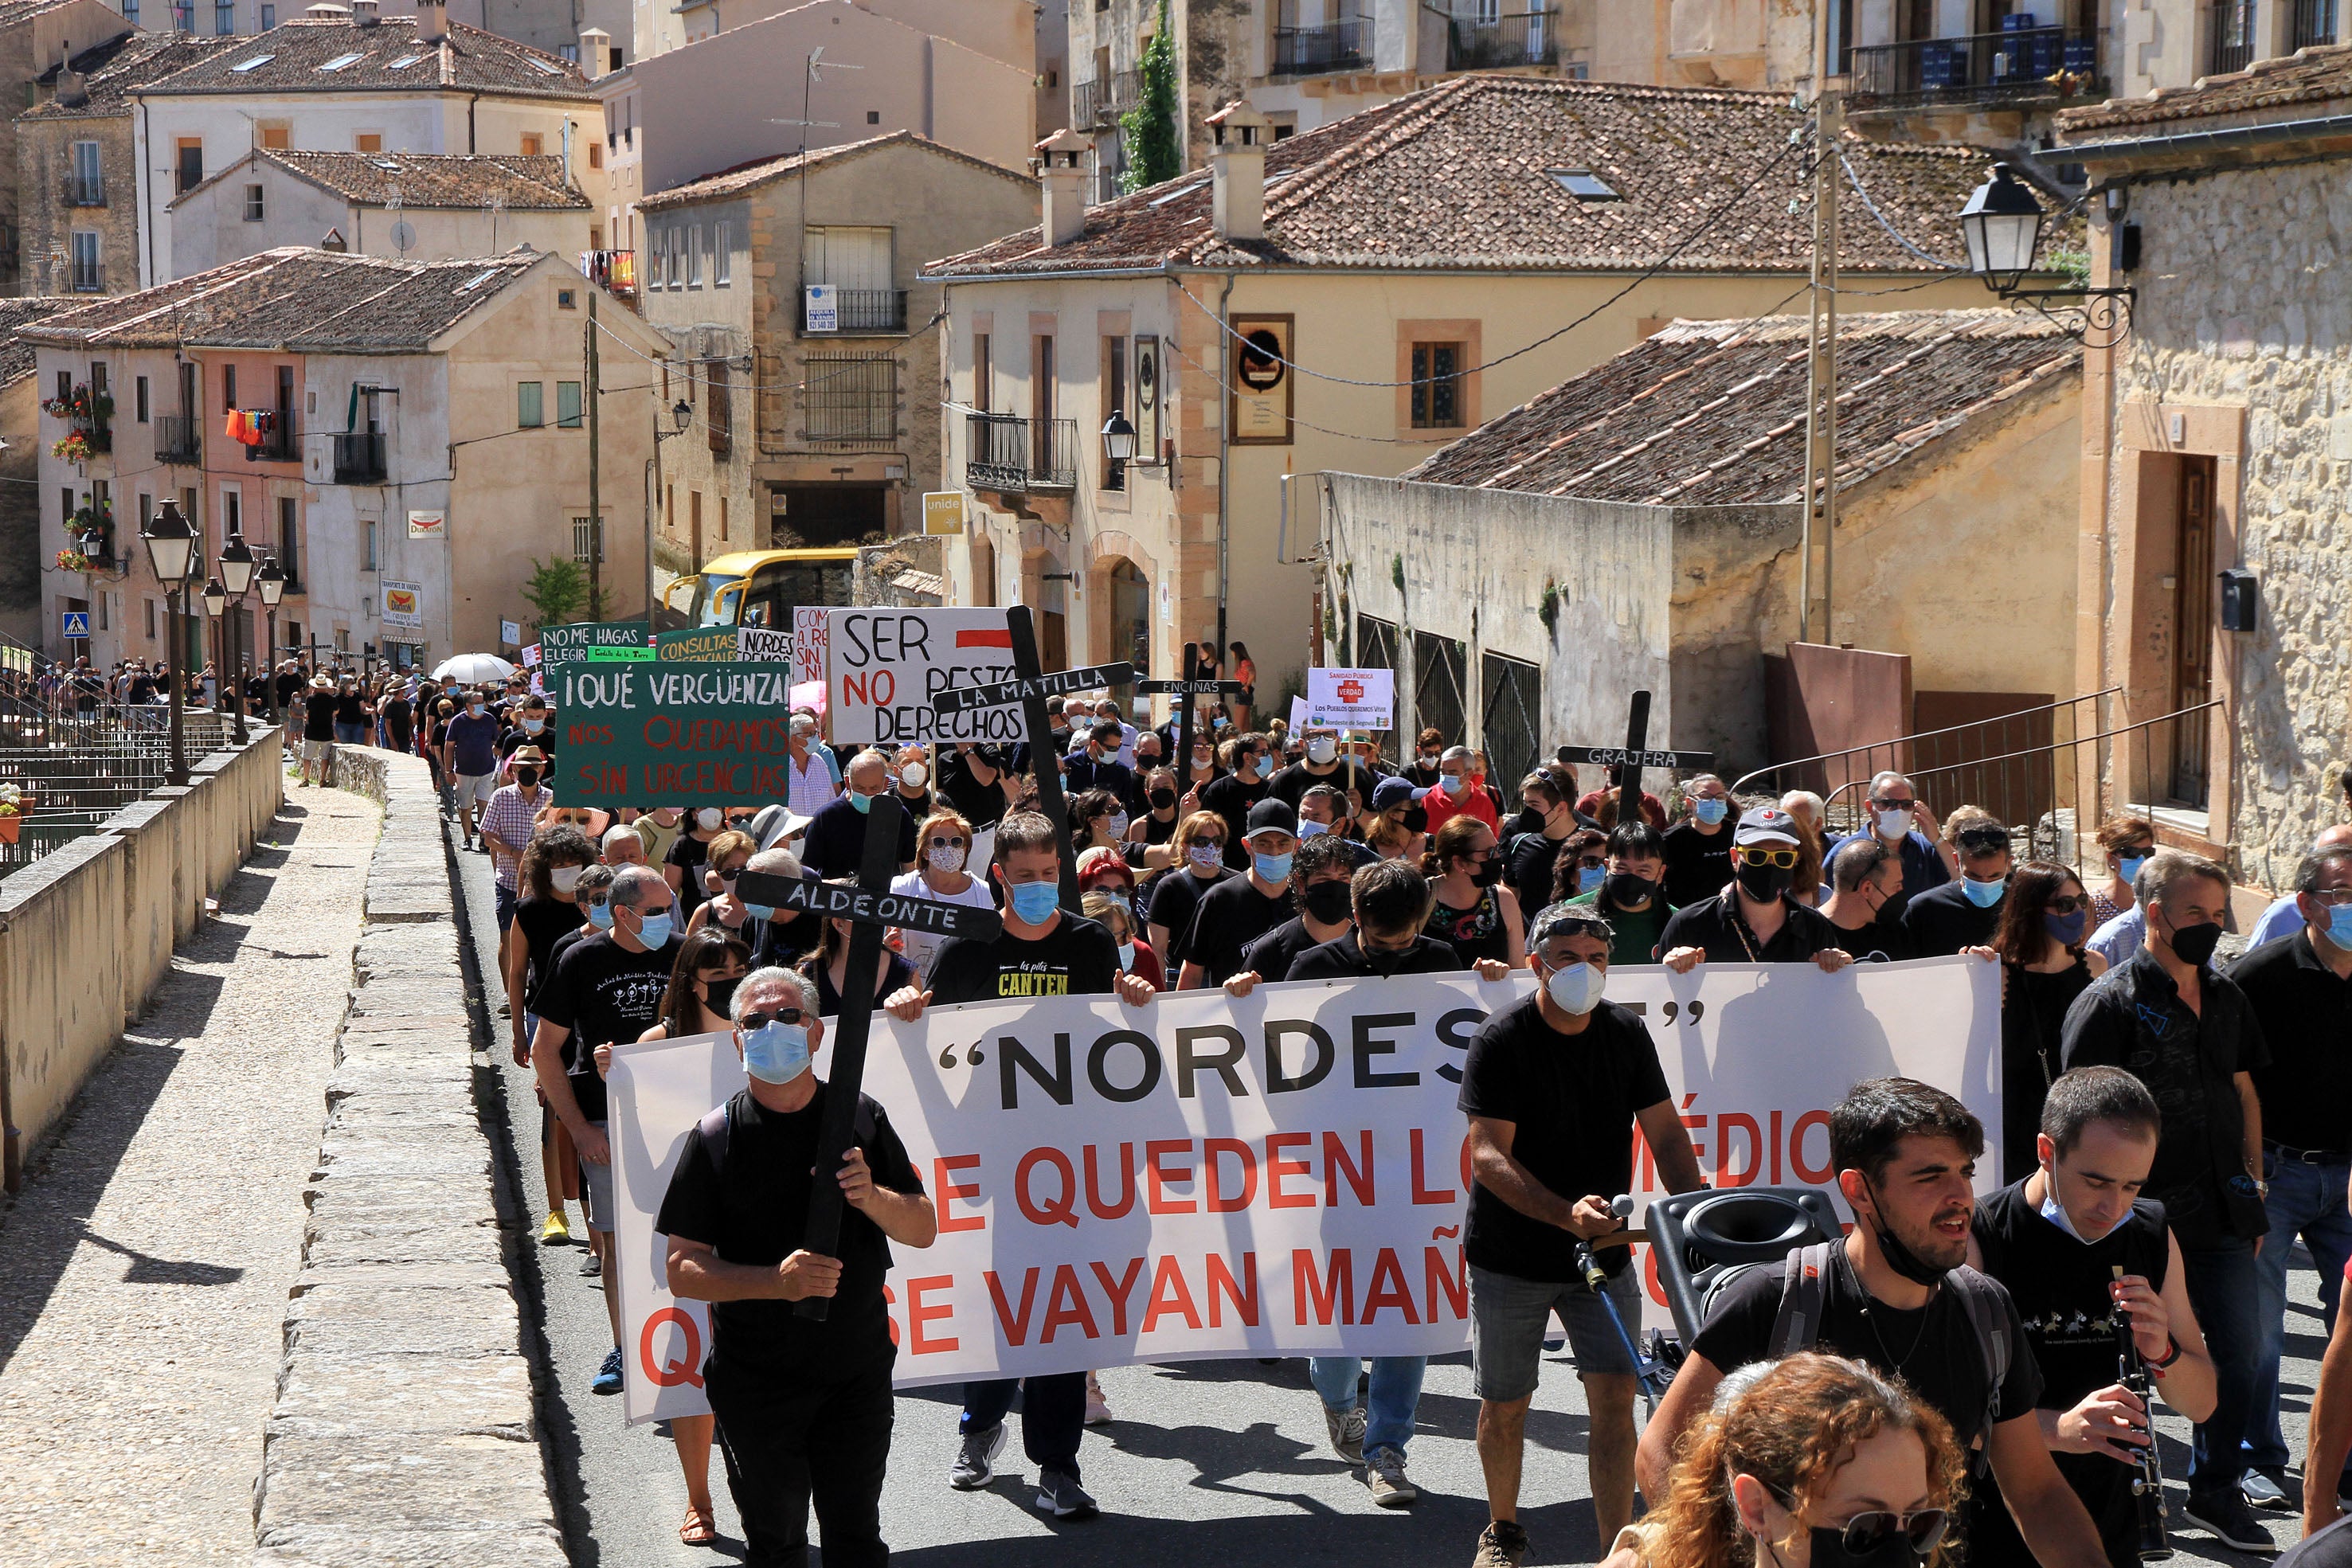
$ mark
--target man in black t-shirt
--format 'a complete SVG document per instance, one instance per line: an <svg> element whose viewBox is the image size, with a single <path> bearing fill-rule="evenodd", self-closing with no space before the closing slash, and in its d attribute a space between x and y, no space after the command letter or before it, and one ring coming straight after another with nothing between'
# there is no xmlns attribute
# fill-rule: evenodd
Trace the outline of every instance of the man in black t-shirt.
<svg viewBox="0 0 2352 1568"><path fill-rule="evenodd" d="M1175 989L1192 989L1220 985L1244 967L1244 951L1250 944L1285 921L1294 909L1289 885L1297 841L1296 816L1285 802L1271 798L1259 800L1249 811L1245 839L1250 868L1245 875L1223 879L1201 896L1185 933L1175 939L1170 958L1181 963Z"/></svg>
<svg viewBox="0 0 2352 1568"><path fill-rule="evenodd" d="M1611 1277L1605 1303L1588 1286L1577 1256L1582 1245L1622 1229L1612 1198L1631 1190L1635 1124L1654 1151L1660 1177L1672 1193L1704 1186L1698 1164L1645 1027L1633 1012L1601 1000L1612 936L1607 923L1589 911L1555 904L1535 917L1527 943L1536 993L1491 1015L1470 1042L1457 1103L1468 1118L1468 1158L1474 1176L1465 1246L1471 1298L1473 1375L1478 1398L1477 1448L1488 1484L1490 1521L1480 1547L1517 1561L1528 1542L1517 1516L1525 1425L1549 1322L1556 1312L1567 1328L1590 1412L1589 1456L1602 1550L1633 1518L1635 1368L1618 1329L1638 1324L1639 1295L1628 1246L1603 1247L1596 1256Z"/></svg>
<svg viewBox="0 0 2352 1568"><path fill-rule="evenodd" d="M2087 1513L2053 1463L2036 1408L2042 1383L2006 1291L1980 1276L1957 1283L1951 1275L1967 1262L1975 1198L1973 1173L1984 1144L1981 1123L1951 1095L1910 1079L1876 1079L1858 1082L1831 1117L1830 1149L1838 1185L1857 1222L1842 1242L1833 1244L1822 1279L1824 1299L1808 1343L1775 1345L1786 1274L1776 1266L1754 1270L1725 1287L1640 1441L1638 1471L1645 1496L1663 1498L1676 1444L1694 1419L1706 1411L1726 1374L1789 1351L1814 1349L1859 1360L1885 1375L1897 1375L1950 1422L1962 1447L1982 1446L2018 1527L2042 1568L2077 1568L2104 1560L2104 1549ZM1987 1354L1960 1289L1982 1291L1987 1311L1999 1310L2011 1355L2000 1389L1989 1388Z"/></svg>
<svg viewBox="0 0 2352 1568"><path fill-rule="evenodd" d="M1736 873L1730 884L1678 909L1663 928L1658 945L1664 964L1681 974L1703 961L1728 963L1812 962L1831 973L1853 962L1826 917L1788 895L1799 853L1794 821L1774 807L1758 807L1741 815L1732 852Z"/></svg>
<svg viewBox="0 0 2352 1568"><path fill-rule="evenodd" d="M1117 945L1104 925L1059 908L1059 858L1053 824L1037 812L1008 815L998 826L993 872L1002 890L1002 932L991 940L952 936L938 950L925 991L909 986L891 995L884 1005L892 1017L909 1022L921 1019L928 1005L1062 996L1116 994L1129 1006L1145 1007L1156 992L1146 980L1120 970ZM1020 1380L998 1379L965 1384L959 1454L949 1478L955 1490L974 1490L989 1485L1008 1437L1003 1426L1017 1387L1023 1388L1024 1451L1040 1470L1035 1505L1059 1519L1089 1519L1098 1507L1081 1485L1078 1460L1086 1403L1086 1375L1076 1372Z"/></svg>
<svg viewBox="0 0 2352 1568"><path fill-rule="evenodd" d="M1887 912L1900 906L1903 871L1899 855L1874 835L1863 833L1844 841L1825 870L1832 891L1820 911L1836 930L1839 946L1863 959L1880 953L1890 962L1914 957L1908 936L1898 922L1886 918Z"/></svg>
<svg viewBox="0 0 2352 1568"><path fill-rule="evenodd" d="M799 854L803 865L822 877L855 877L860 871L867 815L873 800L889 791L888 760L881 751L868 748L856 755L845 770L844 794L816 811L810 823ZM900 873L911 869L915 862L917 819L901 812L897 869Z"/></svg>
<svg viewBox="0 0 2352 1568"><path fill-rule="evenodd" d="M1246 944L1240 970L1223 982L1234 995L1246 995L1246 989L1233 990L1237 982L1286 979L1293 963L1307 951L1346 935L1351 925L1351 883L1356 862L1348 841L1329 833L1300 841L1293 856L1289 886L1297 913Z"/></svg>
<svg viewBox="0 0 2352 1568"><path fill-rule="evenodd" d="M302 711L302 744L303 784L323 787L329 782L335 736L334 724L337 702L333 681L322 674L314 678L304 700Z"/></svg>
<svg viewBox="0 0 2352 1568"><path fill-rule="evenodd" d="M1197 789L1197 801L1184 805L1187 813L1195 809L1213 810L1224 819L1227 828L1225 863L1230 869L1245 869L1250 863L1250 852L1244 840L1251 810L1265 796L1274 764L1265 736L1250 732L1234 741L1233 771Z"/></svg>
<svg viewBox="0 0 2352 1568"><path fill-rule="evenodd" d="M583 1197L615 1343L592 1388L602 1394L620 1391L620 1328L613 1238L616 1198L606 1126L606 1092L597 1048L632 1042L660 1019L660 1005L674 967L679 942L673 934L675 900L662 876L646 866L625 866L615 873L606 900L613 928L581 939L562 954L533 1001L540 1019L531 1054L536 1079L548 1104L564 1126L582 1162Z"/></svg>
<svg viewBox="0 0 2352 1568"><path fill-rule="evenodd" d="M2060 1075L2043 1100L2036 1170L1979 1203L1973 1225L1970 1264L2008 1289L2043 1383L2038 1411L2059 1470L2086 1506L2114 1568L2139 1568L2139 1505L2135 1493L2147 1427L2147 1406L2118 1380L2118 1326L2127 1325L2153 1392L2193 1421L2211 1413L2216 1372L2189 1300L2178 1244L2168 1235L2160 1204L2137 1197L2154 1160L2160 1113L2142 1084L2118 1068L2087 1068ZM1968 1562L1979 1568L2032 1561L1993 1487L1979 1479L1969 1500Z"/></svg>
<svg viewBox="0 0 2352 1568"><path fill-rule="evenodd" d="M922 1249L937 1237L937 1214L882 1106L860 1094L856 1143L835 1177L846 1205L834 1257L805 1249L805 1227L828 1086L809 1069L824 1039L814 984L792 970L769 967L744 977L730 1008L749 1083L719 1110L723 1137L709 1137L710 1120L689 1132L655 1225L667 1239L667 1277L673 1295L711 1302L712 1342L703 1380L726 1451L728 1477L752 1562L796 1563L805 1559L812 1500L824 1527L826 1562L860 1566L887 1562L877 1517L895 1409L890 1374L896 1356L884 1301L891 1243ZM789 1304L814 1296L832 1303L822 1321L800 1317Z"/></svg>
<svg viewBox="0 0 2352 1568"><path fill-rule="evenodd" d="M1397 975L1459 972L1464 966L1453 944L1423 934L1431 900L1429 883L1413 866L1401 861L1381 861L1357 870L1350 883L1352 928L1335 939L1300 954L1282 978L1292 980L1386 977Z"/></svg>
<svg viewBox="0 0 2352 1568"><path fill-rule="evenodd" d="M1725 782L1713 774L1700 774L1683 786L1692 814L1665 831L1663 842L1665 866L1663 889L1669 904L1680 908L1689 906L1720 890L1733 875L1734 831L1730 819L1737 811Z"/></svg>
<svg viewBox="0 0 2352 1568"><path fill-rule="evenodd" d="M1911 897L1899 916L1914 958L1956 955L1966 947L1990 945L1997 930L2012 862L2009 831L1993 822L1980 822L1962 827L1955 836L1961 861L1962 877Z"/></svg>

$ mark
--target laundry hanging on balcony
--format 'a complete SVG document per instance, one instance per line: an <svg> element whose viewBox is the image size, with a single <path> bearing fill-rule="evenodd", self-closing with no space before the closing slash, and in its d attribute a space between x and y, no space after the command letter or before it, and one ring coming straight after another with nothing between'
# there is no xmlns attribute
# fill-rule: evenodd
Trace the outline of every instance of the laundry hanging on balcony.
<svg viewBox="0 0 2352 1568"><path fill-rule="evenodd" d="M274 410L239 410L230 409L226 414L226 434L229 439L247 447L257 447L265 444L275 431L278 416Z"/></svg>

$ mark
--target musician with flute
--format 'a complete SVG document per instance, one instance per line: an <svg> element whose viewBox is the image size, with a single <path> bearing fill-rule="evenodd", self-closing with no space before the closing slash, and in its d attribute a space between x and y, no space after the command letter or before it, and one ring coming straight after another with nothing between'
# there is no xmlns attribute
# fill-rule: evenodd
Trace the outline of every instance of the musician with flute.
<svg viewBox="0 0 2352 1568"><path fill-rule="evenodd" d="M2216 1402L2216 1373L2189 1300L2179 1243L2169 1234L2161 1205L2138 1197L2155 1160L2159 1109L2141 1082L2118 1068L2093 1067L2065 1072L2049 1088L2037 1142L2040 1163L2032 1174L1980 1202L1974 1219L1969 1262L2009 1290L2044 1382L2036 1414L2061 1473L2085 1505L2114 1568L2169 1556L2159 1469L2149 1435L2149 1394L2192 1420L2203 1419ZM1971 1508L1969 1557L1971 1568L1995 1568L2032 1560L2004 1509Z"/></svg>

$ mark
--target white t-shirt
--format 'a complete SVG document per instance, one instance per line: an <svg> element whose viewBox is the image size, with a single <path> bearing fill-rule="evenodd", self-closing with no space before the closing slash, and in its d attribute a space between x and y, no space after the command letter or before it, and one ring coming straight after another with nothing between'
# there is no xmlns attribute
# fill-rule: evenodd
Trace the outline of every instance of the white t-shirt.
<svg viewBox="0 0 2352 1568"><path fill-rule="evenodd" d="M892 893L992 910L997 907L984 879L974 874L966 889L960 894L943 894L928 885L919 869L897 875L890 885ZM933 960L947 937L902 928L900 952L914 968L919 983L928 983Z"/></svg>

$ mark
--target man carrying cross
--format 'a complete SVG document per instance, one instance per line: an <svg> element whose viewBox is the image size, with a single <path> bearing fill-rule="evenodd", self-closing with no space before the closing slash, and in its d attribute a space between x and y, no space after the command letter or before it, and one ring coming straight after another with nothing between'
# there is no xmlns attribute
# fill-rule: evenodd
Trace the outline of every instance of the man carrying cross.
<svg viewBox="0 0 2352 1568"><path fill-rule="evenodd" d="M993 872L1003 894L1003 932L992 939L950 938L937 954L929 989L903 988L884 1004L892 1017L907 1021L920 1019L928 1005L1051 996L1117 994L1129 1007L1149 1005L1155 988L1136 975L1121 973L1116 944L1104 925L1062 910L1060 851L1055 825L1042 813L1024 812L1006 817L998 828ZM1024 1396L1024 1450L1039 1468L1037 1506L1060 1519L1094 1518L1097 1504L1080 1484L1078 1452L1085 1409L1086 1374L1074 1372L1025 1379ZM989 1485L1008 1437L1003 1424L1018 1385L1006 1379L966 1384L960 1450L949 1480L957 1490L974 1490Z"/></svg>

